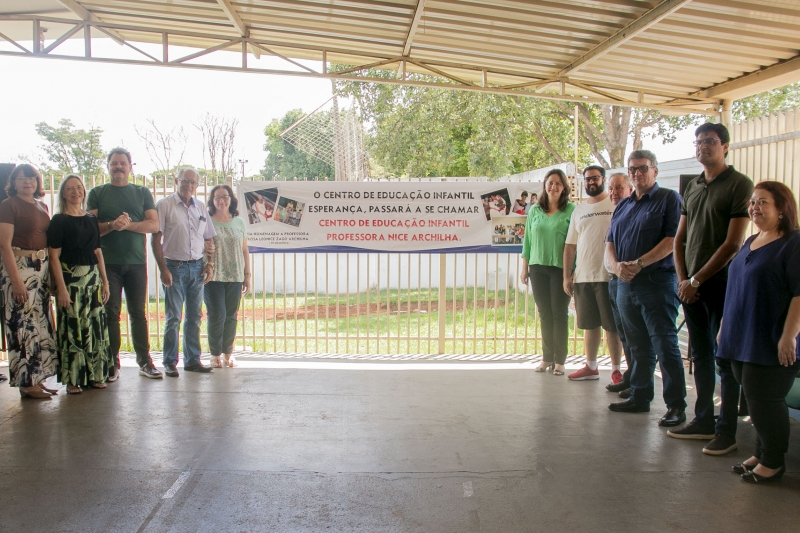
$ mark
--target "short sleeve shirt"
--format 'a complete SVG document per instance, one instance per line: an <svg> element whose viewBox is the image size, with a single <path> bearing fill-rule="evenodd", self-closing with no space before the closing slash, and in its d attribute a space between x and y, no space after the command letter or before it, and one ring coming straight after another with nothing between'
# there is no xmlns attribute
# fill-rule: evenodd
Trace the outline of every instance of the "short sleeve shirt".
<svg viewBox="0 0 800 533"><path fill-rule="evenodd" d="M600 202L591 204L587 202L579 203L572 214L566 240L566 244L576 245L576 262L574 274L575 283L604 282L609 282L610 276L604 265L605 239L610 227L614 206L608 196Z"/></svg>
<svg viewBox="0 0 800 533"><path fill-rule="evenodd" d="M613 243L616 256L619 261L634 261L650 251L665 238L670 237L675 238L680 217L680 195L673 190L662 188L657 183L638 200L635 194L621 200L616 207L612 218L607 241ZM658 270L674 270L673 256L671 252L667 257L643 268L643 272L650 272Z"/></svg>
<svg viewBox="0 0 800 533"><path fill-rule="evenodd" d="M61 248L60 261L69 265L94 265L99 263L95 254L95 250L100 247L100 239L97 218L89 212L82 216L72 216L65 214L55 214L47 231L48 246L52 248Z"/></svg>
<svg viewBox="0 0 800 533"><path fill-rule="evenodd" d="M563 251L571 215L576 207L574 203L569 202L564 211L559 210L549 217L540 206L536 205L528 213L523 241L522 257L526 259L529 265L542 265L563 268Z"/></svg>
<svg viewBox="0 0 800 533"><path fill-rule="evenodd" d="M687 231L685 251L686 270L689 276L694 275L704 266L726 239L731 218L748 218L748 204L753 191L753 182L746 176L736 171L732 165L709 183L705 182L705 172L699 178L690 182L684 192L681 214L687 217ZM720 273L725 277L725 269Z"/></svg>
<svg viewBox="0 0 800 533"><path fill-rule="evenodd" d="M800 229L755 250L749 248L756 236L750 237L730 264L719 344L716 357L767 366L778 366L778 342L781 337L792 299L800 295ZM800 359L800 336L798 336L797 354Z"/></svg>
<svg viewBox="0 0 800 533"><path fill-rule="evenodd" d="M14 231L11 246L17 248L25 250L41 250L47 248L47 231L50 221L47 205L37 200L32 203L26 201L15 195L8 198L0 204L0 223L6 223L14 226Z"/></svg>
<svg viewBox="0 0 800 533"><path fill-rule="evenodd" d="M205 205L192 196L189 207L182 201L177 193L173 193L172 195L159 201L156 207L159 220L159 230L162 234L162 249L165 258L180 261L184 261L202 259L204 252L204 240L213 238L216 234Z"/></svg>
<svg viewBox="0 0 800 533"><path fill-rule="evenodd" d="M145 212L156 208L151 193L146 187L130 183L121 187L108 183L94 187L89 191L87 202L87 210L97 210L97 218L101 223L115 220L124 212L130 216L132 222L140 222L145 220ZM101 238L101 243L105 264L146 264L146 239L144 234L128 231L112 231Z"/></svg>
<svg viewBox="0 0 800 533"><path fill-rule="evenodd" d="M214 238L215 250L214 269L211 281L222 282L243 282L245 267L243 248L243 244L246 234L244 221L239 217L235 217L229 222L219 222L212 219L213 227L217 234Z"/></svg>

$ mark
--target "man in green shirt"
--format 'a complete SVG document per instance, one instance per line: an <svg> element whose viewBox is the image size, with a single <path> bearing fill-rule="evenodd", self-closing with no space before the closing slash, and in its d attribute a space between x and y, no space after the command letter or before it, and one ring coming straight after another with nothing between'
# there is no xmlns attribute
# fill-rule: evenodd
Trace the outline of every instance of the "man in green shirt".
<svg viewBox="0 0 800 533"><path fill-rule="evenodd" d="M679 284L678 295L682 303L691 342L691 354L695 367L694 373L697 396L694 419L684 427L667 432L670 437L685 439L710 440L703 450L707 455L722 455L736 449L737 410L740 388L733 375L729 359L717 359L720 378L720 414L715 422L714 413L716 340L720 329L726 293L728 265L741 248L749 221L748 206L753 190L753 181L725 162L730 140L729 132L723 124L706 123L696 129L696 156L705 169L700 176L688 183L684 193L680 221L674 244L675 265Z"/></svg>
<svg viewBox="0 0 800 533"><path fill-rule="evenodd" d="M111 182L93 188L89 193L87 201L87 210L96 216L99 222L102 249L110 288L110 297L106 305L111 350L116 360L116 373L109 381L115 381L119 378L120 318L122 290L125 291L126 305L130 321L130 330L140 375L156 379L164 377L154 366L150 355L149 334L146 310L147 298L147 258L145 244L145 234L157 232L159 227L152 194L146 187L129 183L128 178L131 172L131 154L123 148L115 148L108 153L107 162Z"/></svg>

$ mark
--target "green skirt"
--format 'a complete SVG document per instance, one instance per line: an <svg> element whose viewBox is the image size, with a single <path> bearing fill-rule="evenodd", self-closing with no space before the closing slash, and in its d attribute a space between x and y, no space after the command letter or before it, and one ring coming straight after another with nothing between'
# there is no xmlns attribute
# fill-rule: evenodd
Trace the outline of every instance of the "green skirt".
<svg viewBox="0 0 800 533"><path fill-rule="evenodd" d="M102 301L102 282L97 265L81 265L73 266L62 263L62 270L66 287L72 302L70 306L65 308L57 305L57 332L56 339L60 363L59 382L83 387L96 382L105 382L108 377L114 373L114 363L111 355L105 307Z"/></svg>

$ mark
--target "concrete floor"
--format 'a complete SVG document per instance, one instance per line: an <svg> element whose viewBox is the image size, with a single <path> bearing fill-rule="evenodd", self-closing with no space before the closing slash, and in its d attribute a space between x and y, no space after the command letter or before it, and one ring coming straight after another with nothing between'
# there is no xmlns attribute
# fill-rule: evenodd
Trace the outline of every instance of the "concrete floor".
<svg viewBox="0 0 800 533"><path fill-rule="evenodd" d="M610 375L604 370L600 381L571 383L566 378L531 372L532 365L508 365L508 370L482 364L435 366L333 364L328 368L245 368L216 370L212 375L182 374L180 378L152 381L139 377L134 368L125 367L120 382L68 398L63 390L52 402L20 400L16 389L0 385L0 530L12 532L65 531L127 532L266 531L460 532L575 531L659 532L664 531L797 531L800 488L800 428L794 420L787 476L776 486L747 485L729 471L731 465L749 456L755 431L743 422L738 434L741 449L721 459L700 453L704 442L671 440L657 424L665 409L656 401L650 414L616 414L606 408L616 397L603 389Z"/></svg>

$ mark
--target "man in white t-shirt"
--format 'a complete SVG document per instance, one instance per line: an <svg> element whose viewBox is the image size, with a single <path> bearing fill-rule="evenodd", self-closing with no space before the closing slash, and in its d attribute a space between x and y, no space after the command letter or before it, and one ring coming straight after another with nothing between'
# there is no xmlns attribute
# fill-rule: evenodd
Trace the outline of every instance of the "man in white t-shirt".
<svg viewBox="0 0 800 533"><path fill-rule="evenodd" d="M608 292L609 274L604 265L605 239L610 226L614 207L605 189L605 168L593 164L583 171L585 190L589 199L576 207L571 216L563 257L564 271L564 291L574 297L577 317L576 326L584 330L584 343L587 359L584 367L568 376L572 381L600 379L597 364L597 354L602 338L601 328L605 331L612 362L612 383L622 382L622 375L620 371L621 345L617 332Z"/></svg>

